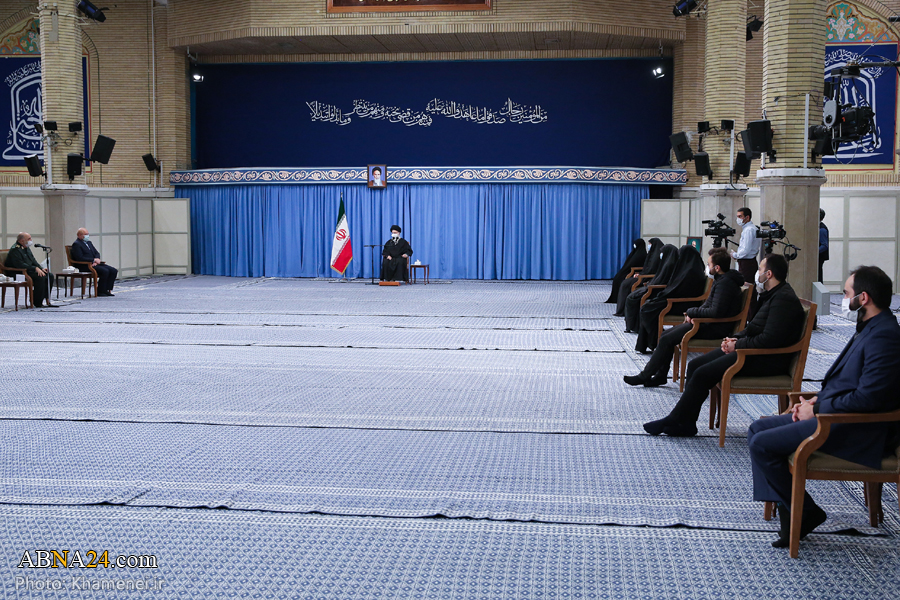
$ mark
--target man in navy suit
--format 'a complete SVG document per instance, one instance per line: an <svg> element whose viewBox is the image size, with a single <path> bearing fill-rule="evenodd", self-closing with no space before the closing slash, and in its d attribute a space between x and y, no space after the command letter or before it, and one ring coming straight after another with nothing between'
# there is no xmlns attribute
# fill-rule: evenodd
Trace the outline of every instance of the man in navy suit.
<svg viewBox="0 0 900 600"><path fill-rule="evenodd" d="M827 373L818 396L803 399L789 414L756 420L750 427L748 436L754 485L754 501L777 501L781 525L780 537L771 544L776 547L787 547L790 527L790 507L792 479L788 466L788 458L806 438L817 430L816 414L889 412L900 408L900 396L896 393L900 382L900 325L890 309L892 281L879 267L863 265L851 273L844 286L843 308L846 318L855 314L856 332ZM900 440L900 425L896 423L836 424L820 450L827 454L872 468L879 468L883 457L895 450ZM806 492L800 533L802 538L826 520L825 513Z"/></svg>
<svg viewBox="0 0 900 600"><path fill-rule="evenodd" d="M90 240L89 232L86 228L82 228L77 231L77 238L71 248L71 257L73 261L91 263L99 278L97 296L113 297L112 291L118 270L100 261L100 254L93 245ZM88 265L78 265L80 271L85 272L89 271Z"/></svg>

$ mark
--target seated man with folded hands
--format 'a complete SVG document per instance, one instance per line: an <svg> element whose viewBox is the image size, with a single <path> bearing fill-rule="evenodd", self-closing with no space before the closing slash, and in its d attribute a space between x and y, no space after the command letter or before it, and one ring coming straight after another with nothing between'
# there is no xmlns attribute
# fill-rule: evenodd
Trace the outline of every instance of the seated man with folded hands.
<svg viewBox="0 0 900 600"><path fill-rule="evenodd" d="M668 370L674 354L674 349L693 327L692 318L724 318L736 316L741 310L741 295L744 278L739 272L730 269L731 259L725 248L715 248L708 251L707 268L707 275L715 280L706 301L700 306L686 309L684 323L674 327L663 333L652 356L645 367L639 374L624 377L625 383L634 386L642 384L646 387L654 387L666 384ZM705 323L700 325L696 339L722 339L734 330L734 323Z"/></svg>
<svg viewBox="0 0 900 600"><path fill-rule="evenodd" d="M777 501L781 527L779 537L771 544L776 547L789 547L792 478L787 461L802 442L817 430L816 414L890 412L900 408L900 324L890 310L893 282L879 267L863 265L851 273L844 286L844 314L856 321L856 332L826 374L821 391L793 406L789 414L759 419L750 426L748 436L754 487L754 501ZM873 468L880 468L883 457L894 452L900 442L900 422L835 424L819 451L832 456ZM826 520L826 515L807 492L804 498L800 535L802 539Z"/></svg>

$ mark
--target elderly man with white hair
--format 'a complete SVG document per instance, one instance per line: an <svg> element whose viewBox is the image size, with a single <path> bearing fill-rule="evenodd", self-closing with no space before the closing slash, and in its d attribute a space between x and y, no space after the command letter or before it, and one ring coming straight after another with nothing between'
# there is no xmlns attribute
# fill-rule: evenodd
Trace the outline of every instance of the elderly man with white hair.
<svg viewBox="0 0 900 600"><path fill-rule="evenodd" d="M77 230L77 238L71 248L71 257L73 261L90 263L99 277L97 295L101 297L113 297L112 291L118 272L115 268L102 262L100 254L92 244L88 230L84 227ZM77 265L82 272L89 272L88 265Z"/></svg>

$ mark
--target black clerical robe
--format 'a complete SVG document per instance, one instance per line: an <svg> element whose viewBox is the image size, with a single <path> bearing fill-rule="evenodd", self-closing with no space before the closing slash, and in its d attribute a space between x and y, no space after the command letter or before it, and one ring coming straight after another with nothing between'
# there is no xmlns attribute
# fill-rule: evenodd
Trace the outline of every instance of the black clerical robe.
<svg viewBox="0 0 900 600"><path fill-rule="evenodd" d="M381 273L381 280L388 281L395 281L397 280L408 281L409 277L408 272L408 260L401 255L411 256L413 252L408 242L402 238L398 238L396 241L392 238L385 243L383 250L383 259Z"/></svg>

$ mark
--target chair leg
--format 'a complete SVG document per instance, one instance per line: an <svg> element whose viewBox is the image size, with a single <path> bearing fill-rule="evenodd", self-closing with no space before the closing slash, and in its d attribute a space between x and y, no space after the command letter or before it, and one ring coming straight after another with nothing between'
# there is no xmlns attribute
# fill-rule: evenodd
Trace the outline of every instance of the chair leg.
<svg viewBox="0 0 900 600"><path fill-rule="evenodd" d="M789 400L788 394L778 394L778 413L783 414L787 411Z"/></svg>
<svg viewBox="0 0 900 600"><path fill-rule="evenodd" d="M680 353L681 362L680 365L680 392L684 391L685 384L686 368L687 368L688 348L686 345Z"/></svg>
<svg viewBox="0 0 900 600"><path fill-rule="evenodd" d="M727 425L727 416L730 398L730 384L722 387L719 403L719 424L718 424L720 432L719 437L719 446L724 448Z"/></svg>
<svg viewBox="0 0 900 600"><path fill-rule="evenodd" d="M870 524L872 527L876 527L883 522L882 495L882 490L883 484L880 482L865 482L864 486L869 514Z"/></svg>
<svg viewBox="0 0 900 600"><path fill-rule="evenodd" d="M789 544L789 554L791 558L797 558L799 554L800 529L802 521L806 479L806 470L805 465L800 465L795 463L792 481L792 485Z"/></svg>
<svg viewBox="0 0 900 600"><path fill-rule="evenodd" d="M680 350L680 345L676 345L674 348L673 361L672 367L673 373L673 383L679 381Z"/></svg>
<svg viewBox="0 0 900 600"><path fill-rule="evenodd" d="M720 401L720 394L721 390L718 384L710 390L710 403L709 426L710 431L715 428L715 427Z"/></svg>
<svg viewBox="0 0 900 600"><path fill-rule="evenodd" d="M771 521L776 512L776 502L766 501L764 504L764 521Z"/></svg>

